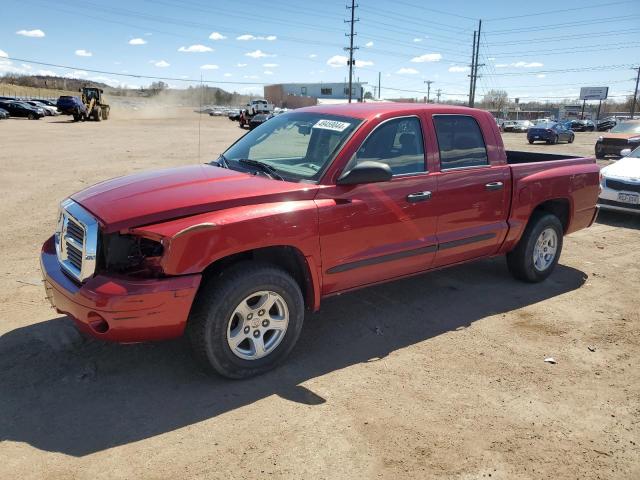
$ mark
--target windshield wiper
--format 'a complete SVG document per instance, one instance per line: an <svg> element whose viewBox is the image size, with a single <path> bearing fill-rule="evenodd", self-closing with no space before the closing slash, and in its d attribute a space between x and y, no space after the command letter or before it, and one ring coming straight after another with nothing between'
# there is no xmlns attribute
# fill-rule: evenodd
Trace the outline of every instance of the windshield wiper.
<svg viewBox="0 0 640 480"><path fill-rule="evenodd" d="M229 168L229 163L224 154L220 154L218 159L217 160L210 163L211 165L215 165L222 168Z"/></svg>
<svg viewBox="0 0 640 480"><path fill-rule="evenodd" d="M279 180L285 180L278 172L274 167L268 164L257 160L247 159L239 159L238 162L242 164L249 165L257 167L272 177Z"/></svg>

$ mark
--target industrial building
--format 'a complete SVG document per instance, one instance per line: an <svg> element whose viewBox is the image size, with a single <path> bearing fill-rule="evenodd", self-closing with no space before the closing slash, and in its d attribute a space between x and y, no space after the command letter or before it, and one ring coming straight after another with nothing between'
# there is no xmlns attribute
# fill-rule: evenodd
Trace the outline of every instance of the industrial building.
<svg viewBox="0 0 640 480"><path fill-rule="evenodd" d="M344 101L348 100L349 96L349 87L347 82L333 83L324 83L292 83L268 85L264 87L264 95L268 102L280 107L294 108L311 105L325 101L329 103ZM363 82L352 82L352 101L361 102L364 96Z"/></svg>

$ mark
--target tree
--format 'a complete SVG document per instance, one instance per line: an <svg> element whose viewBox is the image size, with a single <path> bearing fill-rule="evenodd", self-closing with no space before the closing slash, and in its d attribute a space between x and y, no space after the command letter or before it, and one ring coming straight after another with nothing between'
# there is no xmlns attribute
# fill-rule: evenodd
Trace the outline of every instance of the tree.
<svg viewBox="0 0 640 480"><path fill-rule="evenodd" d="M370 91L366 91L364 95L364 99L368 100L373 99L373 96L371 92Z"/></svg>
<svg viewBox="0 0 640 480"><path fill-rule="evenodd" d="M489 90L484 96L482 102L487 109L502 112L508 103L508 93L503 90Z"/></svg>
<svg viewBox="0 0 640 480"><path fill-rule="evenodd" d="M159 82L152 82L148 89L151 96L152 95L157 95L168 88L169 86L168 84L162 81L157 81Z"/></svg>

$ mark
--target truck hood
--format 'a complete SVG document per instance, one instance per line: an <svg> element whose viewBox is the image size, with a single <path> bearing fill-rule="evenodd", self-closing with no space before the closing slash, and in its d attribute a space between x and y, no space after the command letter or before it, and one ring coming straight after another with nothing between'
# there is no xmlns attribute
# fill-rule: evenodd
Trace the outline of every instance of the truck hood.
<svg viewBox="0 0 640 480"><path fill-rule="evenodd" d="M623 139L627 140L630 138L635 137L639 137L640 133L606 133L602 135L603 139Z"/></svg>
<svg viewBox="0 0 640 480"><path fill-rule="evenodd" d="M640 179L640 158L632 157L627 157L621 159L614 163L607 166L602 169L602 174L606 177L613 177L621 179Z"/></svg>
<svg viewBox="0 0 640 480"><path fill-rule="evenodd" d="M305 200L314 198L318 186L312 184L287 182L208 165L189 166L142 173L117 178L99 183L75 194L70 197L94 215L102 222L105 233L110 233L144 225L236 206L283 201Z"/></svg>

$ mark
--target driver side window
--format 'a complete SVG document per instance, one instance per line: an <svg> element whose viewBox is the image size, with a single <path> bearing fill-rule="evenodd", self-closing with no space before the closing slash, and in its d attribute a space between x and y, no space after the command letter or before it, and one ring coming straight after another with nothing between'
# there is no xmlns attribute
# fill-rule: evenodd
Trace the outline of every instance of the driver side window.
<svg viewBox="0 0 640 480"><path fill-rule="evenodd" d="M355 164L367 161L374 161L386 164L390 167L393 175L398 175L425 172L425 158L424 153L422 131L419 119L415 117L409 117L390 120L379 125L369 136L357 151L355 158Z"/></svg>

